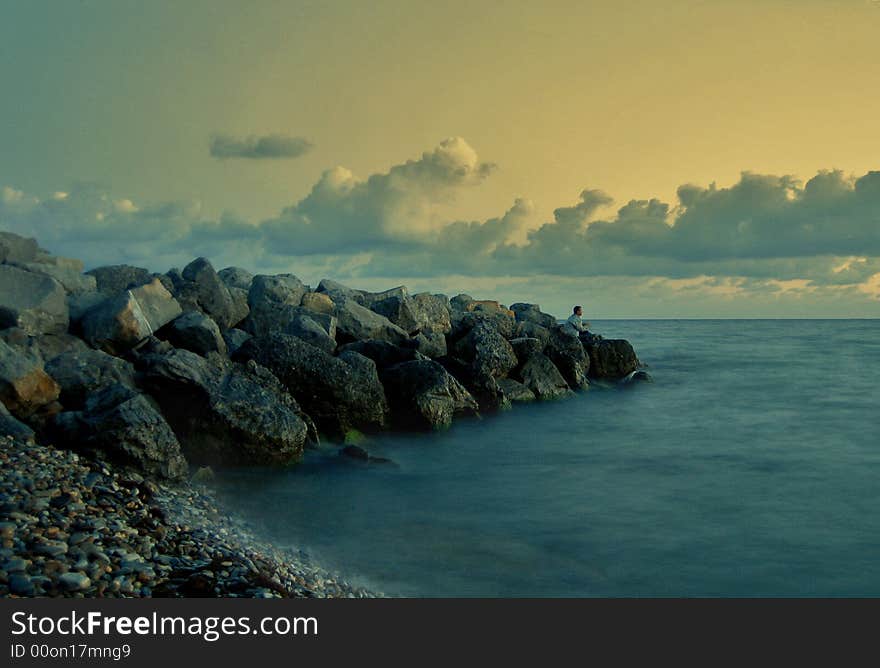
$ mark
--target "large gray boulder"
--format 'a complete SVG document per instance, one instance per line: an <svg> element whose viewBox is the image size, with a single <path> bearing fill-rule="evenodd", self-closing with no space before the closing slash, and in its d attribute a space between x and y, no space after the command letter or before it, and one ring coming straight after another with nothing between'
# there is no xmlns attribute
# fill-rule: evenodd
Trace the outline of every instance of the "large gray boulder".
<svg viewBox="0 0 880 668"><path fill-rule="evenodd" d="M180 306L157 278L150 283L125 291L109 299L87 312L81 322L84 339L94 347L102 349L112 354L126 351L174 319L183 312Z"/></svg>
<svg viewBox="0 0 880 668"><path fill-rule="evenodd" d="M240 329L233 328L223 332L222 335L227 348L227 353L231 356L239 349L244 342L253 337L250 334Z"/></svg>
<svg viewBox="0 0 880 668"><path fill-rule="evenodd" d="M516 337L516 322L510 311L500 310L493 311L451 311L451 328L447 338L451 341L456 341L465 335L479 323L486 322L495 327L504 338L511 339Z"/></svg>
<svg viewBox="0 0 880 668"><path fill-rule="evenodd" d="M340 353L347 351L353 351L373 361L380 371L389 367L405 362L424 359L414 348L399 346L381 340L370 339L361 341L356 341L340 347Z"/></svg>
<svg viewBox="0 0 880 668"><path fill-rule="evenodd" d="M178 290L187 295L190 303L194 300L196 304L196 308L212 318L221 329L225 330L244 320L248 314L248 310L241 310L241 304L237 304L233 298L228 288L217 274L209 260L203 257L194 260L183 269L182 274L183 284L178 286Z"/></svg>
<svg viewBox="0 0 880 668"><path fill-rule="evenodd" d="M535 353L523 365L514 372L515 379L531 390L539 400L552 400L566 397L572 394L572 391L560 372L548 357L542 353Z"/></svg>
<svg viewBox="0 0 880 668"><path fill-rule="evenodd" d="M0 266L0 329L10 327L19 327L31 335L66 332L69 324L69 314L65 291L61 284L47 275L32 272L22 268L4 264Z"/></svg>
<svg viewBox="0 0 880 668"><path fill-rule="evenodd" d="M478 403L463 386L439 364L430 360L420 360L399 363L383 371L381 377L391 408L393 421L398 425L411 428L442 429L450 426L454 417L462 415L472 415L478 412Z"/></svg>
<svg viewBox="0 0 880 668"><path fill-rule="evenodd" d="M292 319L291 309L299 306L303 297L309 290L296 276L286 274L273 276L265 275L255 275L248 294L248 302L250 313L244 324L245 330L255 336L264 336L270 333L283 330Z"/></svg>
<svg viewBox="0 0 880 668"><path fill-rule="evenodd" d="M170 342L174 347L186 349L201 355L205 355L211 352L217 352L224 355L228 352L226 343L216 322L210 317L199 311L190 311L179 316L160 330L160 335Z"/></svg>
<svg viewBox="0 0 880 668"><path fill-rule="evenodd" d="M83 265L81 261L75 259L49 256L38 262L16 263L21 267L35 273L46 275L60 283L67 293L73 295L79 295L85 293L94 293L96 289L96 280L94 276L83 274Z"/></svg>
<svg viewBox="0 0 880 668"><path fill-rule="evenodd" d="M306 442L314 432L311 422L273 374L252 361L242 364L230 362L215 354L205 358L186 350L174 350L164 353L149 353L138 359L138 365L143 369L143 385L159 403L165 416L173 427L189 460L194 463L242 465L282 465L300 460Z"/></svg>
<svg viewBox="0 0 880 668"><path fill-rule="evenodd" d="M383 388L378 378L375 363L359 355L360 360L369 364L352 364L343 358L335 357L293 335L282 333L274 333L266 337L256 337L246 342L235 355L235 359L245 360L252 359L275 373L288 390L322 429L336 436L343 435L351 429L370 430L384 427L387 419L388 407ZM348 355L357 355L352 350Z"/></svg>
<svg viewBox="0 0 880 668"><path fill-rule="evenodd" d="M408 333L416 332L420 327L420 325L413 308L410 299L396 295L373 302L370 306L371 310L385 317L393 323Z"/></svg>
<svg viewBox="0 0 880 668"><path fill-rule="evenodd" d="M246 292L250 289L254 278L253 274L246 270L235 266L225 268L219 271L218 275L227 287L240 289Z"/></svg>
<svg viewBox="0 0 880 668"><path fill-rule="evenodd" d="M544 352L559 370L571 388L575 390L585 389L589 386L588 375L590 367L590 359L579 338L570 334L565 327L558 325L550 329L550 337Z"/></svg>
<svg viewBox="0 0 880 668"><path fill-rule="evenodd" d="M9 411L18 418L25 419L33 415L36 411L58 399L60 392L59 386L44 370L39 360L22 352L0 340L0 399Z"/></svg>
<svg viewBox="0 0 880 668"><path fill-rule="evenodd" d="M33 443L35 438L35 433L30 427L17 419L10 413L1 400L0 403L0 437L9 436L26 443Z"/></svg>
<svg viewBox="0 0 880 668"><path fill-rule="evenodd" d="M40 249L35 239L23 237L10 232L0 231L0 263L10 263L31 262L35 260Z"/></svg>
<svg viewBox="0 0 880 668"><path fill-rule="evenodd" d="M315 292L327 295L333 301L345 299L352 299L363 305L367 302L366 295L364 291L351 288L343 284L333 280L324 278L320 282Z"/></svg>
<svg viewBox="0 0 880 668"><path fill-rule="evenodd" d="M49 431L59 445L75 448L133 469L142 474L175 480L185 477L188 467L175 434L153 402L145 395L124 385L111 385L90 396L83 410L64 412L54 416Z"/></svg>
<svg viewBox="0 0 880 668"><path fill-rule="evenodd" d="M530 322L547 328L551 328L557 324L556 317L542 312L539 305L527 303L516 303L511 305L510 310L514 311L516 322Z"/></svg>
<svg viewBox="0 0 880 668"><path fill-rule="evenodd" d="M447 341L445 335L440 332L422 331L412 339L415 345L416 350L425 356L433 359L447 355L448 351Z"/></svg>
<svg viewBox="0 0 880 668"><path fill-rule="evenodd" d="M641 365L632 346L628 341L621 339L605 339L585 346L590 359L589 374L591 378L613 380L622 379L638 369Z"/></svg>
<svg viewBox="0 0 880 668"><path fill-rule="evenodd" d="M146 284L152 281L152 277L148 269L127 265L112 265L94 268L85 273L94 277L96 281L96 290L108 296L114 296L126 290Z"/></svg>
<svg viewBox="0 0 880 668"><path fill-rule="evenodd" d="M445 294L433 294L425 292L412 295L409 300L410 307L415 317L418 326L421 332L427 334L447 334L452 330L450 300Z"/></svg>
<svg viewBox="0 0 880 668"><path fill-rule="evenodd" d="M497 380L498 387L509 400L514 403L521 403L534 401L536 398L534 392L521 383L510 378L502 378Z"/></svg>
<svg viewBox="0 0 880 668"><path fill-rule="evenodd" d="M312 318L307 315L296 315L285 328L284 332L295 336L315 346L328 353L332 354L336 348L336 342L321 325Z"/></svg>
<svg viewBox="0 0 880 668"><path fill-rule="evenodd" d="M524 337L510 340L510 343L518 360L522 362L526 360L535 354L543 352L546 344L537 338Z"/></svg>
<svg viewBox="0 0 880 668"><path fill-rule="evenodd" d="M526 321L517 322L514 332L514 338L535 338L540 340L544 346L550 341L550 329L534 323Z"/></svg>
<svg viewBox="0 0 880 668"><path fill-rule="evenodd" d="M89 396L108 386L119 385L135 389L135 370L131 363L98 350L86 348L87 349L64 352L55 356L45 364L45 371L60 387L59 399L64 407L69 410L83 408Z"/></svg>
<svg viewBox="0 0 880 668"><path fill-rule="evenodd" d="M481 321L456 343L454 349L455 353L458 358L471 363L475 373L479 376L490 376L494 378L503 378L519 364L512 346L499 332L493 321Z"/></svg>
<svg viewBox="0 0 880 668"><path fill-rule="evenodd" d="M374 339L382 340L396 344L400 344L409 339L408 333L383 316L378 314L363 306L353 299L342 297L335 301L336 305L335 314L337 321L337 341L348 342L357 340Z"/></svg>
<svg viewBox="0 0 880 668"><path fill-rule="evenodd" d="M43 364L54 357L62 353L80 351L90 349L86 343L74 335L67 333L31 336L19 328L8 328L0 331L0 339L13 348Z"/></svg>

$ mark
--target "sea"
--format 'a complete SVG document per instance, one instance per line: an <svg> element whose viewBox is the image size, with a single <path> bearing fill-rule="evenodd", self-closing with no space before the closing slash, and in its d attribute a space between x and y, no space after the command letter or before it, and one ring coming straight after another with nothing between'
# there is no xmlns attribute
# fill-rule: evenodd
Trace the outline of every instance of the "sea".
<svg viewBox="0 0 880 668"><path fill-rule="evenodd" d="M355 581L392 596L441 597L730 597L879 596L880 582L880 320L594 320L592 329L608 338L628 338L654 381L621 387L595 387L569 400L519 405L481 419L461 419L445 432L372 436L363 444L373 455L390 458L393 464L368 464L341 456L330 443L291 469L220 470L215 486L222 501L246 519L254 531L278 546L301 551Z"/></svg>

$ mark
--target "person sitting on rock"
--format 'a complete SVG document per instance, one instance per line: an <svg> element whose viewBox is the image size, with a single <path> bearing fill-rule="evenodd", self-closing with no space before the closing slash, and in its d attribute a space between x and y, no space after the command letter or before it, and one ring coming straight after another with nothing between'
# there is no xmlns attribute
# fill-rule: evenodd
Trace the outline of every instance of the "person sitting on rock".
<svg viewBox="0 0 880 668"><path fill-rule="evenodd" d="M581 305L574 306L572 315L568 318L564 326L565 331L573 336L579 337L583 344L591 344L603 338L601 336L593 334L588 330L590 323L583 323L582 316L583 310Z"/></svg>

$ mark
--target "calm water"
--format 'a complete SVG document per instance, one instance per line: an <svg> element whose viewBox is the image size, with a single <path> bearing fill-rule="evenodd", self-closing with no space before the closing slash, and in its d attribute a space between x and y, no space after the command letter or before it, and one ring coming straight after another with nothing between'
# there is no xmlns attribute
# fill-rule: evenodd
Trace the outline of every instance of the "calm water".
<svg viewBox="0 0 880 668"><path fill-rule="evenodd" d="M222 472L218 485L223 496L277 544L298 546L327 563L393 595L453 596L880 595L880 321L612 321L593 324L605 337L628 337L656 380L627 390L594 390L571 401L523 406L491 418L461 422L443 434L377 437L367 445L374 454L392 458L399 467L368 466L326 454L313 456L293 471Z"/></svg>

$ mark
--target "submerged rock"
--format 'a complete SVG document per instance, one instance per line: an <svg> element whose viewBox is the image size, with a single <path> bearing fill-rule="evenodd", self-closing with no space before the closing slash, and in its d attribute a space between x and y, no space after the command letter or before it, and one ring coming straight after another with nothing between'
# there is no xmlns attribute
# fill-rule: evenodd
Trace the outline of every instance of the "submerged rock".
<svg viewBox="0 0 880 668"><path fill-rule="evenodd" d="M573 394L568 384L560 372L549 358L541 353L536 353L529 358L520 368L515 371L514 376L540 400L552 400L562 398Z"/></svg>
<svg viewBox="0 0 880 668"><path fill-rule="evenodd" d="M627 341L622 339L605 339L586 346L590 361L589 372L591 378L617 380L638 369L640 363L631 344Z"/></svg>
<svg viewBox="0 0 880 668"><path fill-rule="evenodd" d="M465 388L438 363L430 360L421 360L400 363L383 371L381 377L391 406L393 419L399 426L433 429L441 429L450 426L454 416L477 414L478 410L477 402Z"/></svg>

